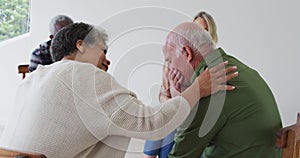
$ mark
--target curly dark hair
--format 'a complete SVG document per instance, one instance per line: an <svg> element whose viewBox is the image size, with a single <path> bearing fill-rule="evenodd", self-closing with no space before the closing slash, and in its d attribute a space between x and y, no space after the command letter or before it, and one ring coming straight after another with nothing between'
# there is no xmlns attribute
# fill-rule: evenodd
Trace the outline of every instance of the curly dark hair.
<svg viewBox="0 0 300 158"><path fill-rule="evenodd" d="M96 28L92 25L84 23L80 22L82 23L75 23L68 26L60 30L55 36L52 40L50 50L51 55L52 59L54 62L59 61L64 57L70 55L78 50L76 46L76 42L79 40L83 40L83 42L90 45L95 44L95 42L102 41L105 43L107 40L107 35L104 30L100 29L101 28Z"/></svg>

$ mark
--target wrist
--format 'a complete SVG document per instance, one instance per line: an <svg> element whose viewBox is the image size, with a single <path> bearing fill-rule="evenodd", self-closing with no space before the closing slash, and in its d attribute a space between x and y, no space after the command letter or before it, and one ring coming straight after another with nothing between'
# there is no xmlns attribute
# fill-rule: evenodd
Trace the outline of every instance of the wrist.
<svg viewBox="0 0 300 158"><path fill-rule="evenodd" d="M195 83L194 83L183 92L182 91L181 96L183 96L189 103L192 109L201 98L201 94L199 90L199 86L197 82Z"/></svg>
<svg viewBox="0 0 300 158"><path fill-rule="evenodd" d="M171 98L170 88L166 89L163 87L162 86L160 90L160 94L158 95L162 96L161 95L166 97Z"/></svg>

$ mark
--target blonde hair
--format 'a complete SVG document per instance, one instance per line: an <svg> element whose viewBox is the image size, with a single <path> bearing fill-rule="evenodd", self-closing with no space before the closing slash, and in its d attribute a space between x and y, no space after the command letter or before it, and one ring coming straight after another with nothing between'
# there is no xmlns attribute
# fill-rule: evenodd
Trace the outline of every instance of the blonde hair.
<svg viewBox="0 0 300 158"><path fill-rule="evenodd" d="M217 29L215 22L212 16L209 14L203 11L201 12L200 12L195 16L193 21L194 21L198 18L200 18L204 19L208 27L208 30L207 30L210 34L212 38L212 40L216 43L218 42Z"/></svg>

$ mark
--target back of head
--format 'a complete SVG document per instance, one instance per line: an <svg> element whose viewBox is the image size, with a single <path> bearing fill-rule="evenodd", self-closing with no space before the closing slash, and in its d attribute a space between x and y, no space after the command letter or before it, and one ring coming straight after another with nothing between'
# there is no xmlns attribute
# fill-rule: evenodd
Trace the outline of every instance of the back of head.
<svg viewBox="0 0 300 158"><path fill-rule="evenodd" d="M191 48L195 55L196 52L202 56L206 56L209 53L214 49L215 49L215 45L209 33L202 27L192 22L187 22L178 25L171 31L167 37L166 41L166 45L170 44L175 46L178 48L182 48L183 46L187 46Z"/></svg>
<svg viewBox="0 0 300 158"><path fill-rule="evenodd" d="M217 27L215 22L212 16L206 12L202 11L203 12L200 12L195 16L193 21L194 21L198 18L200 18L204 19L208 27L208 30L207 30L210 34L211 35L214 42L217 43L218 41L217 31Z"/></svg>
<svg viewBox="0 0 300 158"><path fill-rule="evenodd" d="M74 23L72 19L69 17L65 15L58 15L53 18L51 20L49 24L49 30L51 34L52 35L54 36L58 31L64 27Z"/></svg>
<svg viewBox="0 0 300 158"><path fill-rule="evenodd" d="M91 25L84 23L75 23L65 27L58 32L53 39L51 43L50 53L51 53L52 60L55 62L60 60L64 57L70 55L78 50L76 46L77 41L79 40L83 40L83 42L89 45L92 45L99 41L105 43L107 40L107 35L103 29L97 27L97 28L92 25Z"/></svg>

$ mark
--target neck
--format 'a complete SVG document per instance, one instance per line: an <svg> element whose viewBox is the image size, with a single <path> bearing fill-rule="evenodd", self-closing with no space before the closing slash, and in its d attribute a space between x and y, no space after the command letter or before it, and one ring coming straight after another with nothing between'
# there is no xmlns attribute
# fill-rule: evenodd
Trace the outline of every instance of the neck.
<svg viewBox="0 0 300 158"><path fill-rule="evenodd" d="M76 58L77 53L76 52L69 55L62 58L62 60L75 60Z"/></svg>
<svg viewBox="0 0 300 158"><path fill-rule="evenodd" d="M194 70L198 67L198 66L204 59L204 57L202 55L198 54L194 56L193 61L191 64Z"/></svg>
<svg viewBox="0 0 300 158"><path fill-rule="evenodd" d="M195 70L202 61L206 59L204 58L211 53L216 49L212 48L210 49L209 49L206 51L201 53L197 53L194 57L194 60L192 65L194 69Z"/></svg>

